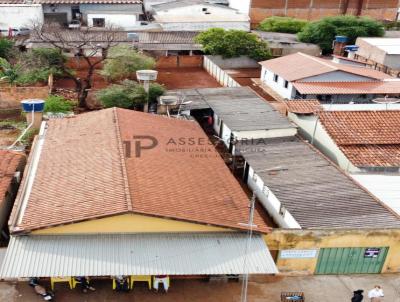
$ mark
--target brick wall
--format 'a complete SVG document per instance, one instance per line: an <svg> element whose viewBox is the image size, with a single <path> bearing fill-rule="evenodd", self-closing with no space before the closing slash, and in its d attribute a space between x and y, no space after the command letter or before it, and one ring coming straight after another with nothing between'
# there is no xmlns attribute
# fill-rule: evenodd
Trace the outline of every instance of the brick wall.
<svg viewBox="0 0 400 302"><path fill-rule="evenodd" d="M195 55L193 56L162 56L157 59L157 63L156 67L159 68L166 68L187 67L201 67L202 65L202 56Z"/></svg>
<svg viewBox="0 0 400 302"><path fill-rule="evenodd" d="M346 14L351 15L356 15L358 11L359 0L348 0L346 9L346 0L253 0L251 12L251 22L253 27L255 26L266 17L274 16L287 16L310 20L316 20L323 17L339 15L346 11ZM383 20L395 20L399 3L399 0L364 0L362 5L361 12L361 16L369 16L376 19Z"/></svg>
<svg viewBox="0 0 400 302"><path fill-rule="evenodd" d="M20 102L24 99L33 98L46 99L49 94L49 86L44 86L42 87L0 87L0 109L11 109L20 107Z"/></svg>

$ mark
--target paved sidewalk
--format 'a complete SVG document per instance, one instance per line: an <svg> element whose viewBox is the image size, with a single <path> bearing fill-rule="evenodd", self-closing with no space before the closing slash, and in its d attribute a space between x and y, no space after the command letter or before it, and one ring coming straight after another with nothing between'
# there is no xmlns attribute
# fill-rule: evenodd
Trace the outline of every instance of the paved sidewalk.
<svg viewBox="0 0 400 302"><path fill-rule="evenodd" d="M400 274L395 275L369 275L335 276L273 277L262 277L252 278L249 287L249 302L280 302L280 291L304 291L307 302L345 302L350 301L353 290L360 289L367 291L377 284L383 287L385 294L384 302L400 302ZM240 301L240 294L241 284L234 282L227 283L216 281L209 283L197 280L172 280L169 294L159 294L149 291L144 284L137 286L133 292L127 293L112 293L110 281L97 281L95 285L98 291L92 293L84 294L76 290L72 291L60 285L56 288L56 302L63 302L136 302L209 302L233 302ZM34 302L42 301L26 283L12 283L2 282L0 286L0 302Z"/></svg>

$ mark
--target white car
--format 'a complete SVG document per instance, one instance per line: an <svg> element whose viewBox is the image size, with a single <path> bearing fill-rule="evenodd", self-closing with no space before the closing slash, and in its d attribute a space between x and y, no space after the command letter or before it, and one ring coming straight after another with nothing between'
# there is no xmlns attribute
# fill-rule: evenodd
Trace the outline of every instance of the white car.
<svg viewBox="0 0 400 302"><path fill-rule="evenodd" d="M12 34L12 36L25 36L30 34L30 30L31 29L22 27L20 28L11 28ZM10 29L0 29L0 32L1 36L9 36L9 33Z"/></svg>
<svg viewBox="0 0 400 302"><path fill-rule="evenodd" d="M71 29L79 29L81 26L81 22L78 20L73 20L68 24L68 28Z"/></svg>

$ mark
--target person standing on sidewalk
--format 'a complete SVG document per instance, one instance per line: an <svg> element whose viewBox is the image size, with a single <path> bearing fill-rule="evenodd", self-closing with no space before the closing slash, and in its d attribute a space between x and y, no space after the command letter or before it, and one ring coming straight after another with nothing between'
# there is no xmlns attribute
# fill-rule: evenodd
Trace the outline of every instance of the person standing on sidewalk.
<svg viewBox="0 0 400 302"><path fill-rule="evenodd" d="M381 302L383 297L384 297L384 294L382 289L381 286L377 285L375 285L375 287L371 290L369 291L368 296L371 300L371 302Z"/></svg>

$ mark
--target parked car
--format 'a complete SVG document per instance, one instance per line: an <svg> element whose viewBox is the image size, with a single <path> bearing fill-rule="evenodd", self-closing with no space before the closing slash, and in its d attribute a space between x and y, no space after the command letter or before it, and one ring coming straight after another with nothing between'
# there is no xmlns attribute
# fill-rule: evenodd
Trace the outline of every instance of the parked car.
<svg viewBox="0 0 400 302"><path fill-rule="evenodd" d="M12 32L12 36L25 36L30 34L30 30L31 29L22 27L20 28L11 28ZM0 29L0 32L1 36L9 36L9 33L10 29Z"/></svg>
<svg viewBox="0 0 400 302"><path fill-rule="evenodd" d="M81 26L81 22L78 20L73 20L68 24L68 28L71 29L79 29Z"/></svg>

